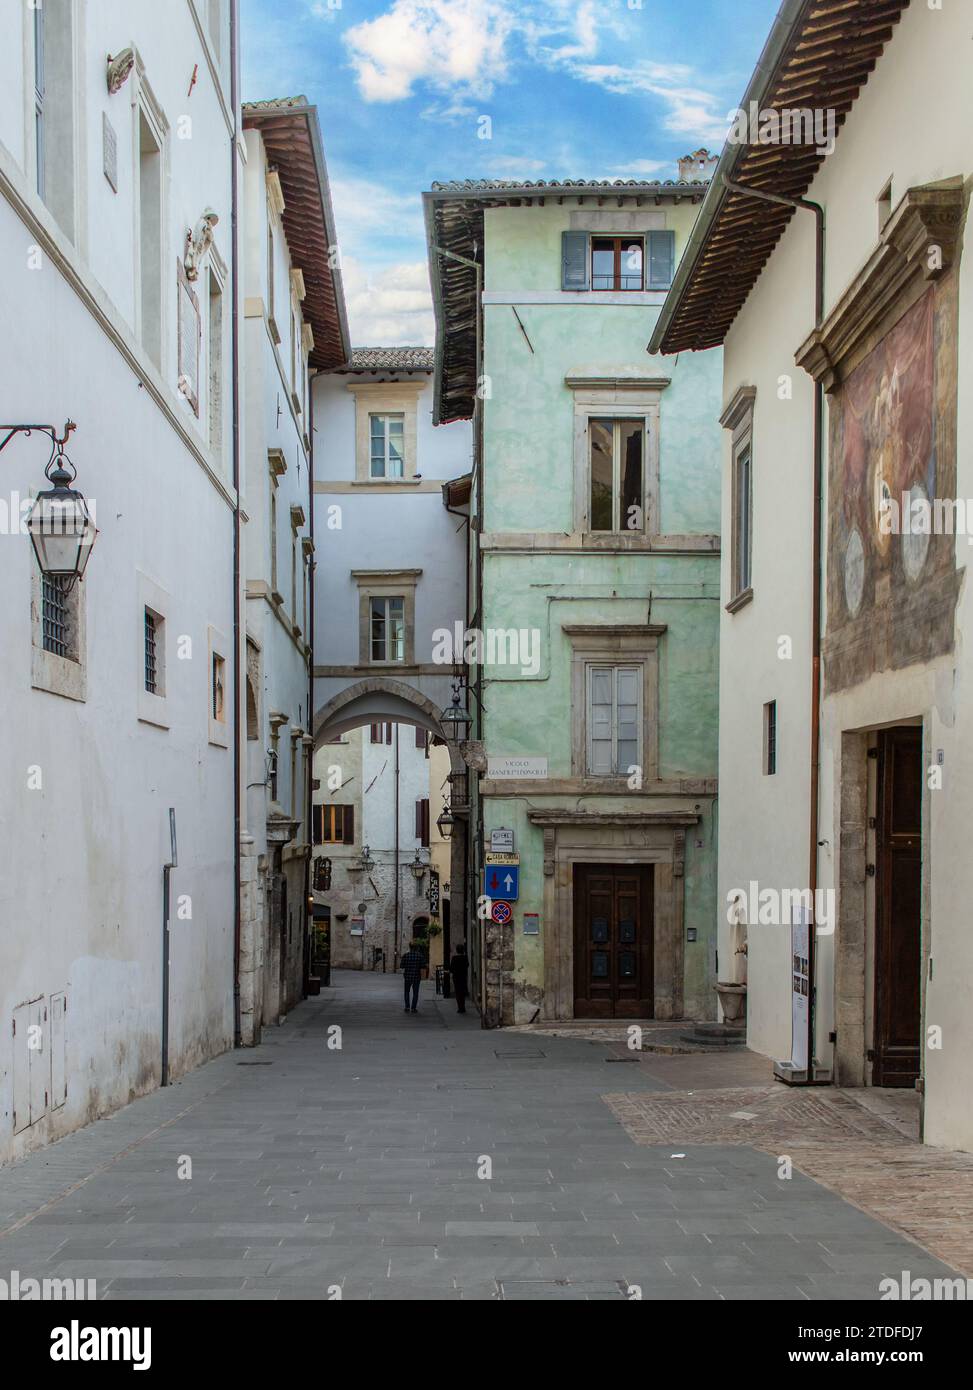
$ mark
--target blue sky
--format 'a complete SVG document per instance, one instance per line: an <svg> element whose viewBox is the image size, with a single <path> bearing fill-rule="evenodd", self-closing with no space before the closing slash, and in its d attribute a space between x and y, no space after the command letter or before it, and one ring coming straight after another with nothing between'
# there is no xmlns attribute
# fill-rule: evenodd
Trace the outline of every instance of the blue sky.
<svg viewBox="0 0 973 1390"><path fill-rule="evenodd" d="M740 101L780 0L386 0L242 0L243 97L252 100L304 93L319 109L331 184L354 345L433 341L420 197L433 181L460 178L675 178L677 158L703 145L720 149L729 111Z"/></svg>

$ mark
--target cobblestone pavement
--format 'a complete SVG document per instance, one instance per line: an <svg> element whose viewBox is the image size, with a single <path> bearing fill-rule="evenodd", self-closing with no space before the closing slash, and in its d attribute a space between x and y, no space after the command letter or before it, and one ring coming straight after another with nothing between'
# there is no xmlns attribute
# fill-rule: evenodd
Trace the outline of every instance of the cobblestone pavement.
<svg viewBox="0 0 973 1390"><path fill-rule="evenodd" d="M752 1090L768 1084L767 1063L756 1057L627 1056L606 1042L482 1031L475 1014L459 1015L424 983L418 1016L403 1014L399 978L339 972L332 988L301 1006L256 1049L228 1055L0 1173L0 1276L95 1278L101 1299L328 1299L337 1288L348 1299L626 1299L637 1285L643 1299L876 1299L883 1276L949 1277L952 1271L902 1235L798 1171L789 1182L779 1181L775 1157L738 1137L712 1145L627 1134L625 1105L662 1100L678 1109L678 1092L728 1083ZM341 1050L328 1047L334 1024L341 1028ZM192 1179L177 1176L186 1156L192 1160Z"/></svg>

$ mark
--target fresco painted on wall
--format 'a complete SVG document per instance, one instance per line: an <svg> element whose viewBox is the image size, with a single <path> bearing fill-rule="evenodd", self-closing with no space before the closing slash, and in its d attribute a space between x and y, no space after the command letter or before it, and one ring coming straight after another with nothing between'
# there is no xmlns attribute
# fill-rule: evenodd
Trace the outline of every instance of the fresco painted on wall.
<svg viewBox="0 0 973 1390"><path fill-rule="evenodd" d="M954 287L950 282L930 287L873 348L832 397L830 420L827 601L828 615L825 661L826 688L832 692L857 684L874 673L926 661L952 649L957 588L954 534L942 532L950 510L941 503L955 496L956 315Z"/></svg>

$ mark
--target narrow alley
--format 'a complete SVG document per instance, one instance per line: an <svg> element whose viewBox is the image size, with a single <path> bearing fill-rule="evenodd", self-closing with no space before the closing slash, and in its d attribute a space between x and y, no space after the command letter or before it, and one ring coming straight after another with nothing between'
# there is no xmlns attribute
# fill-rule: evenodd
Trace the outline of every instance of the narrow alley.
<svg viewBox="0 0 973 1390"><path fill-rule="evenodd" d="M232 1052L10 1168L2 1184L0 1264L26 1277L95 1279L98 1299L330 1300L878 1299L881 1278L950 1278L955 1271L798 1171L782 1182L777 1159L750 1146L634 1143L603 1097L623 1091L635 1102L702 1087L763 1085L768 1079L766 1062L746 1052L720 1057L640 1054L597 1039L486 1031L423 982L418 1015L403 1015L400 976L336 970L333 986L302 1005L256 1049Z"/></svg>

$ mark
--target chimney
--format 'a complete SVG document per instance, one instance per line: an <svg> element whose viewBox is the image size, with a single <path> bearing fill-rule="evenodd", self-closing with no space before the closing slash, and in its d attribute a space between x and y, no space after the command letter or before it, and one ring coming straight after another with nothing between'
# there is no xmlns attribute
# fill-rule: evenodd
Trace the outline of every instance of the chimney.
<svg viewBox="0 0 973 1390"><path fill-rule="evenodd" d="M705 148L701 148L696 151L678 160L679 180L683 182L705 182L711 179L718 163L719 156L712 154Z"/></svg>

